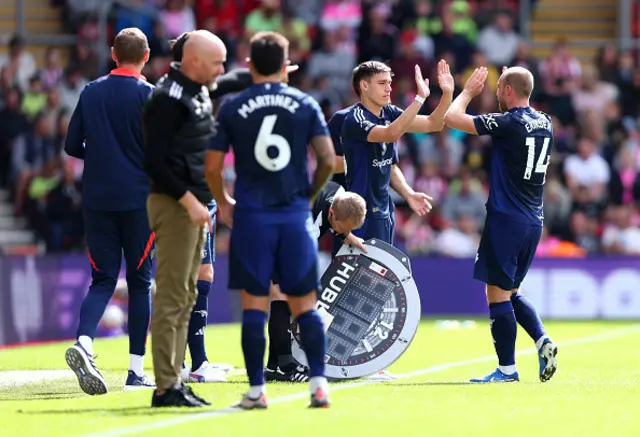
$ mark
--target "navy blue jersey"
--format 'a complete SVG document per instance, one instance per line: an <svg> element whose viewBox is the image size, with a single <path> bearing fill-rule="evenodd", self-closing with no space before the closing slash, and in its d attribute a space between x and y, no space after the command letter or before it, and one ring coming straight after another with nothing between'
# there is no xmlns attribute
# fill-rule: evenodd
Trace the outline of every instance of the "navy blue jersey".
<svg viewBox="0 0 640 437"><path fill-rule="evenodd" d="M551 119L547 114L537 111L530 107L512 109L504 113L482 115L474 117L474 123L479 135L490 135L492 139L492 167L490 177L490 191L486 209L489 214L502 214L519 223L543 225L543 186L545 182L547 168L552 150L553 130Z"/></svg>
<svg viewBox="0 0 640 437"><path fill-rule="evenodd" d="M328 122L328 127L334 146L335 151L337 156L344 156L344 153L342 143L342 128L346 117L353 107L353 105L338 111L332 116ZM346 187L346 178L344 173L337 173L333 175L332 180L344 187Z"/></svg>
<svg viewBox="0 0 640 437"><path fill-rule="evenodd" d="M65 152L71 156L84 160L83 187L83 203L85 208L95 210L120 211L145 208L149 190L148 176L144 170L144 156L142 118L143 108L154 87L145 81L142 75L127 69L115 69L108 75L89 83L81 93L80 98L71 118L65 144Z"/></svg>
<svg viewBox="0 0 640 437"><path fill-rule="evenodd" d="M278 211L289 210L309 210L308 144L314 136L330 136L322 112L314 99L297 89L280 83L255 84L223 105L217 119L217 133L212 140L210 149L226 152L231 144L235 155L235 169L237 177L234 188L236 209L249 209L268 210L276 207Z"/></svg>
<svg viewBox="0 0 640 437"><path fill-rule="evenodd" d="M389 188L391 176L391 165L398 163L398 153L396 143L371 143L367 141L368 134L377 125L385 126L390 124L401 115L403 111L394 105L384 106L380 116L373 114L359 103L352 107L343 124L342 131L342 144L345 160L345 173L348 190L359 194L366 200L368 212L374 217L387 217L393 210L393 205L389 193Z"/></svg>

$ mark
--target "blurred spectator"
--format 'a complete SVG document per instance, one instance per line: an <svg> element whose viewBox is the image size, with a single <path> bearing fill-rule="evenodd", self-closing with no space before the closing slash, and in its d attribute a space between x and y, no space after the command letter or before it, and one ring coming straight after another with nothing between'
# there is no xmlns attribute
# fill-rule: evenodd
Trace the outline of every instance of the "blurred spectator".
<svg viewBox="0 0 640 437"><path fill-rule="evenodd" d="M281 0L261 0L261 6L248 15L245 21L245 34L246 38L250 38L254 34L261 31L281 31L283 26L283 18L281 8Z"/></svg>
<svg viewBox="0 0 640 437"><path fill-rule="evenodd" d="M457 219L456 226L449 227L443 230L436 238L434 244L438 253L444 256L460 258L473 258L477 252L480 239L480 235L478 231L478 223L475 217L471 217L466 215L460 215Z"/></svg>
<svg viewBox="0 0 640 437"><path fill-rule="evenodd" d="M322 49L313 54L309 61L307 73L310 78L328 78L329 86L343 95L351 92L351 80L350 75L355 65L355 57L350 53L337 47L336 34L335 32L328 31L324 33L323 40Z"/></svg>
<svg viewBox="0 0 640 437"><path fill-rule="evenodd" d="M489 62L500 69L504 66L511 66L510 62L516 57L521 40L519 36L513 29L513 22L511 17L508 13L500 12L495 15L493 24L484 28L479 34L478 43L478 48L485 53Z"/></svg>
<svg viewBox="0 0 640 437"><path fill-rule="evenodd" d="M154 22L158 19L159 11L153 7L145 4L143 0L128 0L130 1L117 3L117 7L115 13L115 18L114 35L126 28L135 27L140 29L148 38L152 38Z"/></svg>
<svg viewBox="0 0 640 437"><path fill-rule="evenodd" d="M451 184L442 204L442 216L450 225L459 221L461 217L467 217L475 222L478 229L483 228L486 215L485 203L487 199L479 182L471 176L470 172L465 169L461 173L459 178Z"/></svg>
<svg viewBox="0 0 640 437"><path fill-rule="evenodd" d="M605 253L627 255L640 255L640 230L637 225L632 224L632 220L634 212L630 205L611 207L610 217L610 221L605 227L602 239L603 248Z"/></svg>
<svg viewBox="0 0 640 437"><path fill-rule="evenodd" d="M557 41L550 56L539 65L540 71L543 82L543 88L550 105L550 112L557 116L564 123L573 122L575 118L574 110L571 104L571 96L576 88L582 72L580 62L570 53L567 41L562 39Z"/></svg>
<svg viewBox="0 0 640 437"><path fill-rule="evenodd" d="M35 75L29 80L29 87L24 96L22 102L22 111L29 119L33 119L39 113L43 110L47 100L47 95L43 89L42 82L39 76Z"/></svg>
<svg viewBox="0 0 640 437"><path fill-rule="evenodd" d="M83 76L81 70L72 67L65 75L65 79L61 84L58 90L60 103L61 108L66 111L73 112L79 100L82 91L88 82Z"/></svg>
<svg viewBox="0 0 640 437"><path fill-rule="evenodd" d="M59 47L48 47L45 56L45 67L39 71L39 75L42 83L43 89L47 91L55 89L61 82L63 75L63 68L61 62L61 55Z"/></svg>
<svg viewBox="0 0 640 437"><path fill-rule="evenodd" d="M387 62L394 57L396 50L396 41L395 41L397 29L387 21L389 16L389 8L381 4L370 9L365 25L361 27L361 31L359 37L359 51L358 62L362 62L372 60Z"/></svg>
<svg viewBox="0 0 640 437"><path fill-rule="evenodd" d="M404 29L409 30L414 30L424 35L435 35L441 33L443 26L442 21L439 15L436 11L432 0L415 0L413 3L412 17L405 21Z"/></svg>
<svg viewBox="0 0 640 437"><path fill-rule="evenodd" d="M577 115L590 110L597 112L600 115L604 113L605 108L617 97L617 90L614 85L599 80L598 71L595 66L589 66L583 69L579 88L574 92L572 104Z"/></svg>
<svg viewBox="0 0 640 437"><path fill-rule="evenodd" d="M571 194L567 188L562 184L558 176L556 165L548 165L544 193L544 221L548 229L555 233L563 232L572 208L572 199Z"/></svg>
<svg viewBox="0 0 640 437"><path fill-rule="evenodd" d="M14 35L9 42L8 47L8 55L4 54L0 55L0 69L7 69L8 76L12 78L11 85L18 85L23 92L29 88L29 81L36 72L36 64L33 55L26 50L24 46L24 39L19 35Z"/></svg>
<svg viewBox="0 0 640 437"><path fill-rule="evenodd" d="M640 183L640 173L638 173L640 166L640 149L636 148L622 147L619 152L612 169L609 189L611 202L620 205L631 205L640 200L637 193Z"/></svg>
<svg viewBox="0 0 640 437"><path fill-rule="evenodd" d="M583 137L578 140L577 154L567 157L565 163L565 175L568 187L574 197L575 197L579 188L583 185L588 191L589 200L596 202L603 200L606 195L606 188L610 178L610 172L609 167L604 159L597 153L595 145L592 140L586 137Z"/></svg>
<svg viewBox="0 0 640 437"><path fill-rule="evenodd" d="M326 0L321 14L320 23L321 30L330 31L335 31L342 26L353 31L359 26L362 20L362 9L359 1L355 0Z"/></svg>
<svg viewBox="0 0 640 437"><path fill-rule="evenodd" d="M22 214L22 208L30 181L34 177L40 174L44 165L55 157L55 146L52 136L52 132L53 128L51 119L43 114L40 114L35 117L33 131L25 133L21 136L17 137L13 145L11 176L11 181L14 187L14 210L16 215Z"/></svg>
<svg viewBox="0 0 640 437"><path fill-rule="evenodd" d="M77 249L81 244L84 233L84 223L82 218L81 195L81 182L75 179L73 163L69 162L62 168L62 177L57 179L57 183L47 195L47 205L44 212L49 228L47 249L52 252L58 252L64 250Z"/></svg>
<svg viewBox="0 0 640 437"><path fill-rule="evenodd" d="M464 36L470 44L475 44L478 36L478 32L475 20L472 15L471 7L468 1L464 0L455 0L449 3L447 10L446 8L444 13L450 17L452 29L454 34Z"/></svg>
<svg viewBox="0 0 640 437"><path fill-rule="evenodd" d="M616 83L618 76L618 51L615 45L611 44L606 44L605 46L601 47L595 60L595 66L598 71L600 79L606 82L612 83Z"/></svg>
<svg viewBox="0 0 640 437"><path fill-rule="evenodd" d="M3 106L0 110L0 186L5 187L9 184L9 179L12 168L12 157L15 147L13 142L29 128L28 121L21 109L21 95L18 87L6 88L3 91Z"/></svg>
<svg viewBox="0 0 640 437"><path fill-rule="evenodd" d="M160 19L163 24L167 34L171 38L176 38L185 32L188 32L196 29L196 23L194 14L192 8L186 4L186 0L167 0L165 7L160 13Z"/></svg>
<svg viewBox="0 0 640 437"><path fill-rule="evenodd" d="M597 232L597 220L580 211L576 211L571 215L570 222L570 235L568 240L574 243L581 248L587 253L597 253L600 249L600 244Z"/></svg>

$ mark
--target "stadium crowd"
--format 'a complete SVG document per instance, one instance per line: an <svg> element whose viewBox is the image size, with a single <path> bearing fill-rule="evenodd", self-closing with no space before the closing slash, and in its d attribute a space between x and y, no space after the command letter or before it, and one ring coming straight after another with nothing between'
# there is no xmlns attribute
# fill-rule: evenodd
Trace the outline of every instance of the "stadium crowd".
<svg viewBox="0 0 640 437"><path fill-rule="evenodd" d="M109 13L109 35L132 25L143 30L150 40L151 58L143 73L152 84L167 71L170 60L168 40L195 28L204 28L221 36L229 49L227 70L246 66L247 37L260 30L274 30L284 33L291 41L290 60L302 68L290 77L292 83L317 98L328 118L337 110L356 102L349 78L356 63L369 59L389 62L395 74L392 101L403 109L414 97L413 66L419 63L426 77L431 76L438 59L446 58L460 88L476 66L487 65L490 73L484 94L471 103L473 113L498 112L495 90L502 65L521 65L531 70L537 82L532 105L553 115L555 142L545 188L545 229L538 256L585 256L589 254L640 254L640 126L640 68L632 53L619 53L614 45L603 46L593 63L583 66L573 55L567 41L558 41L548 59L534 59L517 31L516 1L354 0L136 0L115 3ZM50 252L83 250L83 221L81 209L82 162L66 156L62 149L69 118L86 83L109 71L109 60L100 59L97 12L100 0L51 1L63 3L65 31L79 35L68 66L62 66L60 48L50 47L40 70L18 34L10 42L9 55L0 59L0 184L11 192L15 215L24 217ZM417 217L396 196L396 243L411 254L427 254L457 257L474 257L484 221L490 163L489 138L471 136L447 128L434 135L406 134L399 145L400 165L410 185L435 197L435 210L426 217ZM423 108L427 114L438 104L438 87L432 78L432 94ZM218 234L217 250L226 250L226 232ZM226 177L233 179L232 167Z"/></svg>

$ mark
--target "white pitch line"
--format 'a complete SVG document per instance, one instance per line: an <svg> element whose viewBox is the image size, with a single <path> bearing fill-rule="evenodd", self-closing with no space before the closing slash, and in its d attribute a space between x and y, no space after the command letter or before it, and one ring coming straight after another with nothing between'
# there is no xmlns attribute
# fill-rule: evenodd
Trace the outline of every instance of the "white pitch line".
<svg viewBox="0 0 640 437"><path fill-rule="evenodd" d="M174 418L102 432L87 434L82 437L119 437L158 429L211 418L242 412L243 410L230 407L209 412L196 413ZM396 374L397 380L407 379L428 374L436 373L460 367L497 360L495 355L490 355L473 359L441 364L403 374ZM640 331L640 324L635 324L631 326L593 335L578 338L559 344L563 347L574 346L599 342L624 336L635 332ZM308 398L309 392L305 391L294 394L279 397L269 400L269 405L285 403ZM331 393L338 391L369 385L381 383L380 381L372 381L367 380L357 382L331 385ZM537 353L537 349L532 348L516 352L517 356Z"/></svg>

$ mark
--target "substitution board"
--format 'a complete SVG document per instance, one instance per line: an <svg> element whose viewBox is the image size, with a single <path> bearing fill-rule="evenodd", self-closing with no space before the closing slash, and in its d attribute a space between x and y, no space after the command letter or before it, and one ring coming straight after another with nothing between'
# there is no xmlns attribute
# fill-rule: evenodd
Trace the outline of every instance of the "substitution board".
<svg viewBox="0 0 640 437"><path fill-rule="evenodd" d="M407 350L416 333L420 320L421 310L419 294L412 274L410 260L403 252L386 243L376 239L365 241L367 252L345 245L339 251L321 278L321 289L318 293L317 309L323 317L328 339L328 346L325 358L326 376L332 379L348 379L368 376L387 368ZM306 357L300 345L299 332L295 322L292 326L292 350L294 358L303 365L307 365Z"/></svg>

